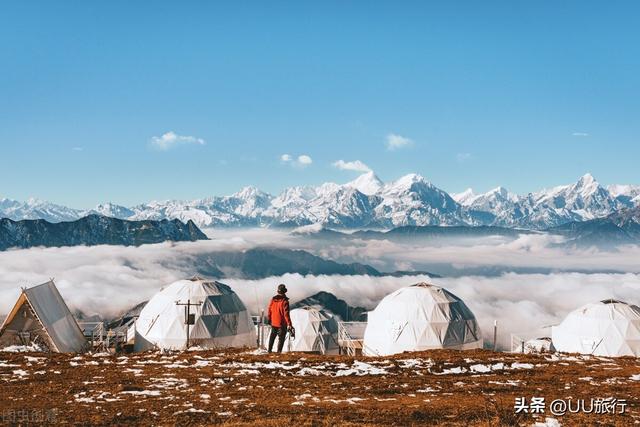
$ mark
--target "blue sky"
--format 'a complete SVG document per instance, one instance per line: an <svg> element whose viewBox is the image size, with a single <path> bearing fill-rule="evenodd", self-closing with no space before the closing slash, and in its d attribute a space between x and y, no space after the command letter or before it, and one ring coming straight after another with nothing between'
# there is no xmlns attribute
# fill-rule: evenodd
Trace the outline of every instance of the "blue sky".
<svg viewBox="0 0 640 427"><path fill-rule="evenodd" d="M171 198L186 199L230 193L249 183L274 193L289 185L351 180L358 174L331 166L337 161L362 161L385 181L415 171L445 190L456 192L471 186L479 192L501 185L519 193L573 181L588 171L603 183L639 183L638 162L640 155L640 30L637 24L638 2L537 1L469 2L279 2L91 2L81 1L47 2L15 1L0 5L0 196L21 199L33 196L76 207L89 207L106 200L124 204ZM395 135L396 149L388 150L389 135ZM300 164L298 156L309 156L311 164ZM293 160L281 161L285 153Z"/></svg>

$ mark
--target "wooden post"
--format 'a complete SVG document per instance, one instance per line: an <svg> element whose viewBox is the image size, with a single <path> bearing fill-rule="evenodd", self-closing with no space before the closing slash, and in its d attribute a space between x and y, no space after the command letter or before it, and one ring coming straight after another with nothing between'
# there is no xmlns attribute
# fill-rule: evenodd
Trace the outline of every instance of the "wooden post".
<svg viewBox="0 0 640 427"><path fill-rule="evenodd" d="M496 351L497 349L497 320L494 320L494 328L493 345L493 351Z"/></svg>
<svg viewBox="0 0 640 427"><path fill-rule="evenodd" d="M263 326L264 322L264 309L261 310L261 311L258 328L258 348L260 348L264 347L264 330Z"/></svg>
<svg viewBox="0 0 640 427"><path fill-rule="evenodd" d="M186 349L188 350L190 343L190 329L191 319L190 306L196 306L202 304L202 302L197 302L191 303L189 298L186 303L182 303L176 300L176 305L181 305L185 306L185 313L186 335Z"/></svg>

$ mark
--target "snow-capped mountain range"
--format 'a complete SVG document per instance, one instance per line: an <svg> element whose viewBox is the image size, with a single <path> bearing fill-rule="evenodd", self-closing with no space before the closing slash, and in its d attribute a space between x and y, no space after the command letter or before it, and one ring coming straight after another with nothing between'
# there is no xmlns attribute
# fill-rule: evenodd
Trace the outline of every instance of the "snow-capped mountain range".
<svg viewBox="0 0 640 427"><path fill-rule="evenodd" d="M149 219L178 219L184 222L191 220L200 227L243 226L299 226L313 224L349 228L389 228L406 225L490 225L534 229L543 229L574 221L582 221L605 216L622 209L640 205L640 186L626 185L602 186L588 173L573 184L560 186L525 195L512 194L502 186L483 194L476 194L470 189L458 194L449 194L433 185L420 175L410 174L385 184L371 171L346 184L326 183L316 187L308 186L289 187L276 197L253 187L246 187L234 194L189 201L156 201L127 208L110 203L101 204L90 210L78 210L34 199L23 202L0 198L0 216L15 220L28 219L45 219L51 222L70 221L92 214L132 220Z"/></svg>

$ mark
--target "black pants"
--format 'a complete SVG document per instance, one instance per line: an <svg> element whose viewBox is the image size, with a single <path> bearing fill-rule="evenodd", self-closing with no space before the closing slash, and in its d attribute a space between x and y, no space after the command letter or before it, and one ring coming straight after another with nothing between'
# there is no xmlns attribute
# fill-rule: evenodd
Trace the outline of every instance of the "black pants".
<svg viewBox="0 0 640 427"><path fill-rule="evenodd" d="M282 325L284 326L276 327L272 326L270 335L269 339L268 352L272 352L272 349L277 335L278 338L278 343L277 352L281 354L284 344L287 331L287 325Z"/></svg>

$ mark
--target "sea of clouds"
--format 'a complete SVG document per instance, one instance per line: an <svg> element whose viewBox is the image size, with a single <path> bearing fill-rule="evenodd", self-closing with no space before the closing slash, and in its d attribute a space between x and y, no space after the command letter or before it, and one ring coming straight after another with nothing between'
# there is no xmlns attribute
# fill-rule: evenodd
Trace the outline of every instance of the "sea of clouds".
<svg viewBox="0 0 640 427"><path fill-rule="evenodd" d="M181 243L166 243L136 247L105 246L56 248L36 248L0 252L0 313L7 313L19 295L20 287L42 283L53 277L68 305L85 313L112 317L149 298L165 285L196 273L198 256L208 252L222 250L237 251L259 246L273 246L305 249L318 255L341 261L356 261L370 264L382 270L419 268L425 266L450 264L462 268L492 265L551 269L547 274L527 274L507 273L491 276L461 275L430 279L426 276L395 277L343 276L305 276L293 274L256 280L230 278L223 280L237 292L255 315L266 306L278 283L285 282L290 289L289 296L295 301L322 291L330 292L352 305L372 309L387 294L401 287L421 281L430 281L446 288L463 299L475 314L487 338L491 337L494 319L498 321L500 347L507 347L511 333L524 334L557 323L569 312L583 304L607 298L613 298L640 304L639 247L622 248L616 252L604 252L596 250L569 250L556 247L548 236L527 235L514 239L479 239L476 243L449 241L435 245L359 240L346 243L320 243L309 237L291 235L283 231L236 231L210 232L212 240ZM576 272L589 269L592 273Z"/></svg>

